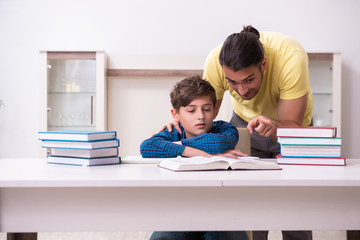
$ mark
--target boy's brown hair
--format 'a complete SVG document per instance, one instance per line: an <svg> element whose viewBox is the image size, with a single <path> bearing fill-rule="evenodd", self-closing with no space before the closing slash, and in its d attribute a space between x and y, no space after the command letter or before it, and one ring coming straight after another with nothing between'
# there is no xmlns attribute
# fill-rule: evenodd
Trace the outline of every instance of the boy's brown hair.
<svg viewBox="0 0 360 240"><path fill-rule="evenodd" d="M190 76L176 83L173 89L170 94L171 101L173 108L177 111L179 111L180 107L185 107L189 105L194 99L203 96L210 96L212 103L215 108L216 102L216 95L215 90L210 83L203 79L199 76Z"/></svg>

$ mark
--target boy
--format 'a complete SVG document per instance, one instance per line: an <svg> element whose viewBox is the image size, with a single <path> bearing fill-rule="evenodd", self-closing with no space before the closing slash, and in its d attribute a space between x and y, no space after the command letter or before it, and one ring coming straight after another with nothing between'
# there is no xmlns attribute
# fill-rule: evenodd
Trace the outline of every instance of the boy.
<svg viewBox="0 0 360 240"><path fill-rule="evenodd" d="M171 133L166 129L146 140L142 142L140 149L141 155L146 158L164 158L180 156L188 157L197 156L203 156L210 157L214 155L220 155L228 157L247 156L238 150L233 150L237 143L238 139L238 132L236 128L229 123L222 121L213 121L215 117L215 112L216 97L214 88L206 81L197 76L191 76L177 83L170 94L172 106L171 113L175 121L179 121L182 132L181 135L174 127Z"/></svg>
<svg viewBox="0 0 360 240"><path fill-rule="evenodd" d="M228 157L247 156L238 150L233 150L237 143L238 139L238 132L236 128L229 123L222 121L213 121L215 117L215 110L216 98L215 91L211 84L197 76L191 76L177 83L170 94L172 106L171 112L174 119L180 123L181 135L174 127L171 133L166 129L146 140L141 144L140 148L141 156L149 158L161 158L181 156L189 157L196 156L203 156L210 157L213 155L220 155ZM246 233L242 231L214 231L212 232L154 232L150 239L153 240L159 240L176 239L180 240L211 239L248 240Z"/></svg>

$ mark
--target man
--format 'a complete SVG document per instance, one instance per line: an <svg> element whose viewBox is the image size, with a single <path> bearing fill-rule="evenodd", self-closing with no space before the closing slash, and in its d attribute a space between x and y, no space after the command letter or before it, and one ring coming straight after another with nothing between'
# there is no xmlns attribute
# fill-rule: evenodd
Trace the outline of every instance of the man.
<svg viewBox="0 0 360 240"><path fill-rule="evenodd" d="M308 55L298 42L282 34L269 32L260 33L251 26L245 26L242 32L232 34L220 45L210 52L204 65L204 78L208 80L215 89L217 98L216 109L220 108L225 90L231 94L234 111L230 122L237 127L247 127L251 135L251 155L266 158L274 158L280 151L280 146L276 141L276 128L280 126L307 126L311 124L313 100L308 71ZM283 238L288 240L293 239L312 239L311 231L283 231ZM267 239L267 231L253 232L254 240Z"/></svg>
<svg viewBox="0 0 360 240"><path fill-rule="evenodd" d="M251 135L252 155L262 157L275 157L279 152L279 145L276 141L276 128L280 126L310 126L312 115L312 95L308 73L308 59L307 54L298 42L284 35L277 33L265 32L261 34L253 27L247 25L242 32L230 35L225 42L210 52L205 63L204 76L215 88L217 97L217 109L219 109L225 91L230 91L234 112L231 121L236 127L247 127Z"/></svg>

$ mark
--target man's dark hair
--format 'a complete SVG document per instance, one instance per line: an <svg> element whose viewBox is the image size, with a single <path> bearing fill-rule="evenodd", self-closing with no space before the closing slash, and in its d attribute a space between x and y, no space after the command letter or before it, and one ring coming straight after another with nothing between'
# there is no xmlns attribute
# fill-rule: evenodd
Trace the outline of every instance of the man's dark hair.
<svg viewBox="0 0 360 240"><path fill-rule="evenodd" d="M222 47L220 54L219 59L221 66L225 66L231 69L236 72L252 65L258 66L259 68L261 64L264 57L264 50L261 42L260 41L260 35L258 31L250 25L248 26L244 26L243 30L239 33L235 33L227 37Z"/></svg>
<svg viewBox="0 0 360 240"><path fill-rule="evenodd" d="M199 76L191 76L186 78L175 84L173 89L170 94L171 101L173 108L177 111L182 107L186 107L196 98L203 96L210 96L212 102L214 107L216 103L216 95L215 90L212 86L208 81L204 80Z"/></svg>

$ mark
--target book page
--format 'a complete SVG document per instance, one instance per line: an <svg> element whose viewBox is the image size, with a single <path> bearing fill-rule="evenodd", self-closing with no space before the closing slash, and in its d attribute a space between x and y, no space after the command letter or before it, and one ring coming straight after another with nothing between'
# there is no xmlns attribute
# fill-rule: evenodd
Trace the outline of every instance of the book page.
<svg viewBox="0 0 360 240"><path fill-rule="evenodd" d="M221 159L219 160L206 157L199 156L195 157L191 157L187 158L178 156L178 158L169 160L171 159L164 160L160 162L159 166L165 168L175 171L183 171L204 170L212 170L221 169L225 170L229 167L229 163L225 160Z"/></svg>
<svg viewBox="0 0 360 240"><path fill-rule="evenodd" d="M274 162L270 162L253 159L233 159L235 160L231 160L231 162L230 167L233 169L247 169L251 170L262 169L281 169L279 165L278 164Z"/></svg>
<svg viewBox="0 0 360 240"><path fill-rule="evenodd" d="M253 156L245 157L238 157L237 159L218 156L215 156L210 159L227 161L230 165L230 169L247 169L251 170L262 169L281 169L277 163L273 162L264 161L258 160L261 158L257 157L251 157Z"/></svg>
<svg viewBox="0 0 360 240"><path fill-rule="evenodd" d="M180 156L174 159L169 159L161 161L159 166L165 168L175 171L181 171L204 170L219 170L221 169L225 170L229 168L234 169L246 169L250 170L263 169L281 169L277 163L273 162L260 161L258 157L241 157L237 159L218 156L211 157L211 158L199 156L186 158L187 157L180 157Z"/></svg>

